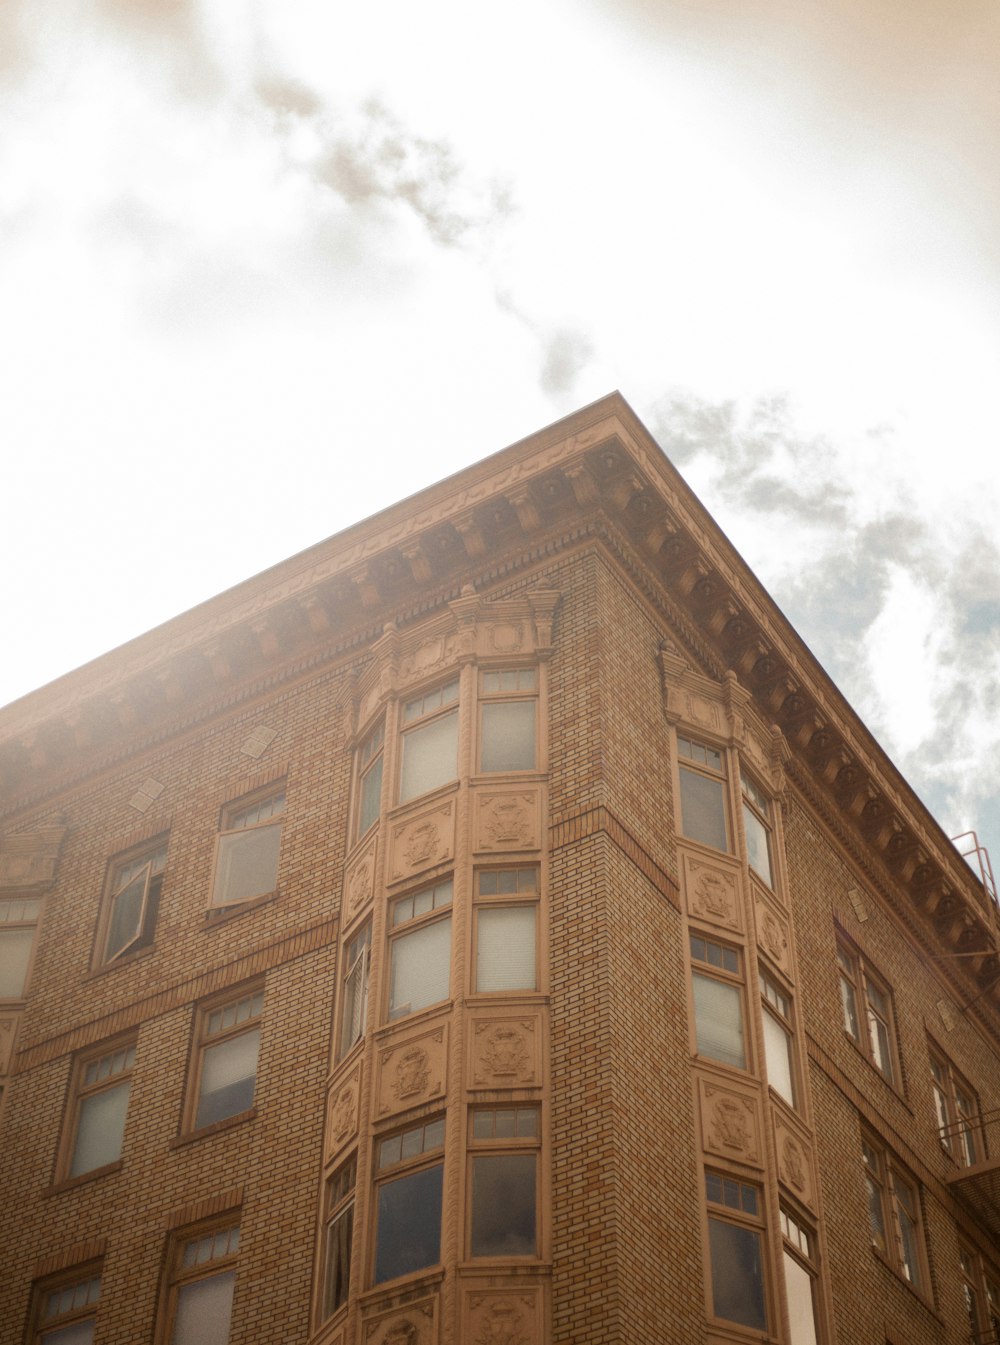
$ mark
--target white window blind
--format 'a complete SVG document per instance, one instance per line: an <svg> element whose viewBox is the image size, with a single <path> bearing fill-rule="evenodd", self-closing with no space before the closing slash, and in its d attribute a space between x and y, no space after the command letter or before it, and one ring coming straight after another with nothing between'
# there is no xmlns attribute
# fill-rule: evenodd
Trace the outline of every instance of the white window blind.
<svg viewBox="0 0 1000 1345"><path fill-rule="evenodd" d="M449 916L394 938L391 947L391 980L389 1014L391 1019L399 1018L426 1006L447 998L449 990L451 941L451 920Z"/></svg>
<svg viewBox="0 0 1000 1345"><path fill-rule="evenodd" d="M481 991L535 990L536 986L535 948L536 912L535 906L481 907L478 916L477 964L476 989Z"/></svg>

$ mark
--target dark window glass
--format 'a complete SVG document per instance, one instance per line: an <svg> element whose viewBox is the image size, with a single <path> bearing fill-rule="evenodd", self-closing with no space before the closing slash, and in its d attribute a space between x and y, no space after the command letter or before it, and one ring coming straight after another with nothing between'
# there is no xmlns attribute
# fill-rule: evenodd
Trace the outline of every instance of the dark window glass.
<svg viewBox="0 0 1000 1345"><path fill-rule="evenodd" d="M437 1264L440 1259L441 1206L443 1165L437 1165L382 1183L378 1188L377 1235L375 1273L376 1284Z"/></svg>
<svg viewBox="0 0 1000 1345"><path fill-rule="evenodd" d="M472 1160L472 1203L471 1254L478 1257L495 1256L536 1256L536 1154L517 1154L475 1155Z"/></svg>
<svg viewBox="0 0 1000 1345"><path fill-rule="evenodd" d="M760 1234L752 1229L712 1217L709 1217L709 1228L713 1305L714 1316L763 1332L767 1330L761 1239Z"/></svg>

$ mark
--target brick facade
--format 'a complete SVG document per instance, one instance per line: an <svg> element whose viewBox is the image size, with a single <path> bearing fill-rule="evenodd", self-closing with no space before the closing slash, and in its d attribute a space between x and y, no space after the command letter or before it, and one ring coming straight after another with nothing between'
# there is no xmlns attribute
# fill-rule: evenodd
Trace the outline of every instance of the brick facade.
<svg viewBox="0 0 1000 1345"><path fill-rule="evenodd" d="M970 1294L983 1342L993 1339L987 1294L1000 1292L1000 972L996 908L621 399L613 396L294 559L0 712L0 941L8 998L0 1000L0 1265L0 1345L59 1338L118 1345L216 1340L196 1324L210 1293L232 1306L227 1339L237 1345L633 1345L767 1340L779 1345L954 1345L970 1341ZM948 1083L936 1096L930 1052ZM165 867L142 867L165 842Z"/></svg>

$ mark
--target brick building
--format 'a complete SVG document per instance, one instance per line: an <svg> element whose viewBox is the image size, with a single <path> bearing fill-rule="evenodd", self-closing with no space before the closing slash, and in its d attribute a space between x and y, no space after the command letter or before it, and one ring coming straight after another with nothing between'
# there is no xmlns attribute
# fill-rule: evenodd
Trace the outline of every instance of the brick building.
<svg viewBox="0 0 1000 1345"><path fill-rule="evenodd" d="M222 1345L644 1345L768 1341L797 1345L946 1345L1000 1340L1000 923L993 894L960 857L625 403L613 395L187 613L0 712L0 1192L0 1345Z"/></svg>

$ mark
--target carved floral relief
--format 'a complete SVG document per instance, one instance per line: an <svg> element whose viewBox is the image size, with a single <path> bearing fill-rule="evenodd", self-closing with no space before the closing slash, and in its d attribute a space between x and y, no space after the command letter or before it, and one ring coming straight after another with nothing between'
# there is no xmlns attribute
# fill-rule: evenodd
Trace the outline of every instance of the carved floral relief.
<svg viewBox="0 0 1000 1345"><path fill-rule="evenodd" d="M376 862L376 845L374 840L352 865L347 874L345 884L345 890L347 902L347 915L350 919L365 906L373 897Z"/></svg>
<svg viewBox="0 0 1000 1345"><path fill-rule="evenodd" d="M446 1026L442 1024L422 1034L390 1045L382 1049L379 1055L378 1116L383 1116L423 1102L444 1093L446 1080Z"/></svg>
<svg viewBox="0 0 1000 1345"><path fill-rule="evenodd" d="M741 907L736 869L719 864L710 863L686 854L684 858L685 889L688 911L694 917L734 929L742 929Z"/></svg>
<svg viewBox="0 0 1000 1345"><path fill-rule="evenodd" d="M358 1133L361 1068L360 1063L348 1075L337 1081L328 1094L326 1151L328 1158L333 1156Z"/></svg>
<svg viewBox="0 0 1000 1345"><path fill-rule="evenodd" d="M390 1312L380 1314L364 1323L364 1345L435 1345L438 1339L437 1312L436 1300L424 1300Z"/></svg>
<svg viewBox="0 0 1000 1345"><path fill-rule="evenodd" d="M535 790L501 792L495 791L481 791L477 793L476 830L476 850L525 850L539 848L539 792Z"/></svg>
<svg viewBox="0 0 1000 1345"><path fill-rule="evenodd" d="M541 1301L539 1291L532 1289L510 1290L487 1290L471 1290L466 1293L464 1330L461 1337L470 1345L541 1345L540 1314Z"/></svg>
<svg viewBox="0 0 1000 1345"><path fill-rule="evenodd" d="M702 1138L705 1149L741 1162L757 1165L761 1164L759 1108L755 1095L721 1087L700 1080Z"/></svg>
<svg viewBox="0 0 1000 1345"><path fill-rule="evenodd" d="M806 1140L794 1132L785 1124L778 1122L775 1127L775 1137L778 1165L778 1174L780 1181L806 1203L812 1205L814 1201L814 1189L811 1147Z"/></svg>
<svg viewBox="0 0 1000 1345"><path fill-rule="evenodd" d="M470 1079L474 1087L516 1087L533 1086L539 1082L539 1063L537 1058L538 1022L534 1017L497 1019L493 1018L475 1020L471 1037L472 1066Z"/></svg>
<svg viewBox="0 0 1000 1345"><path fill-rule="evenodd" d="M454 804L450 801L411 819L396 824L392 831L390 872L392 881L403 879L451 858L454 852Z"/></svg>
<svg viewBox="0 0 1000 1345"><path fill-rule="evenodd" d="M790 965L788 930L786 921L773 910L770 905L758 896L755 904L758 944L782 970L789 971Z"/></svg>

